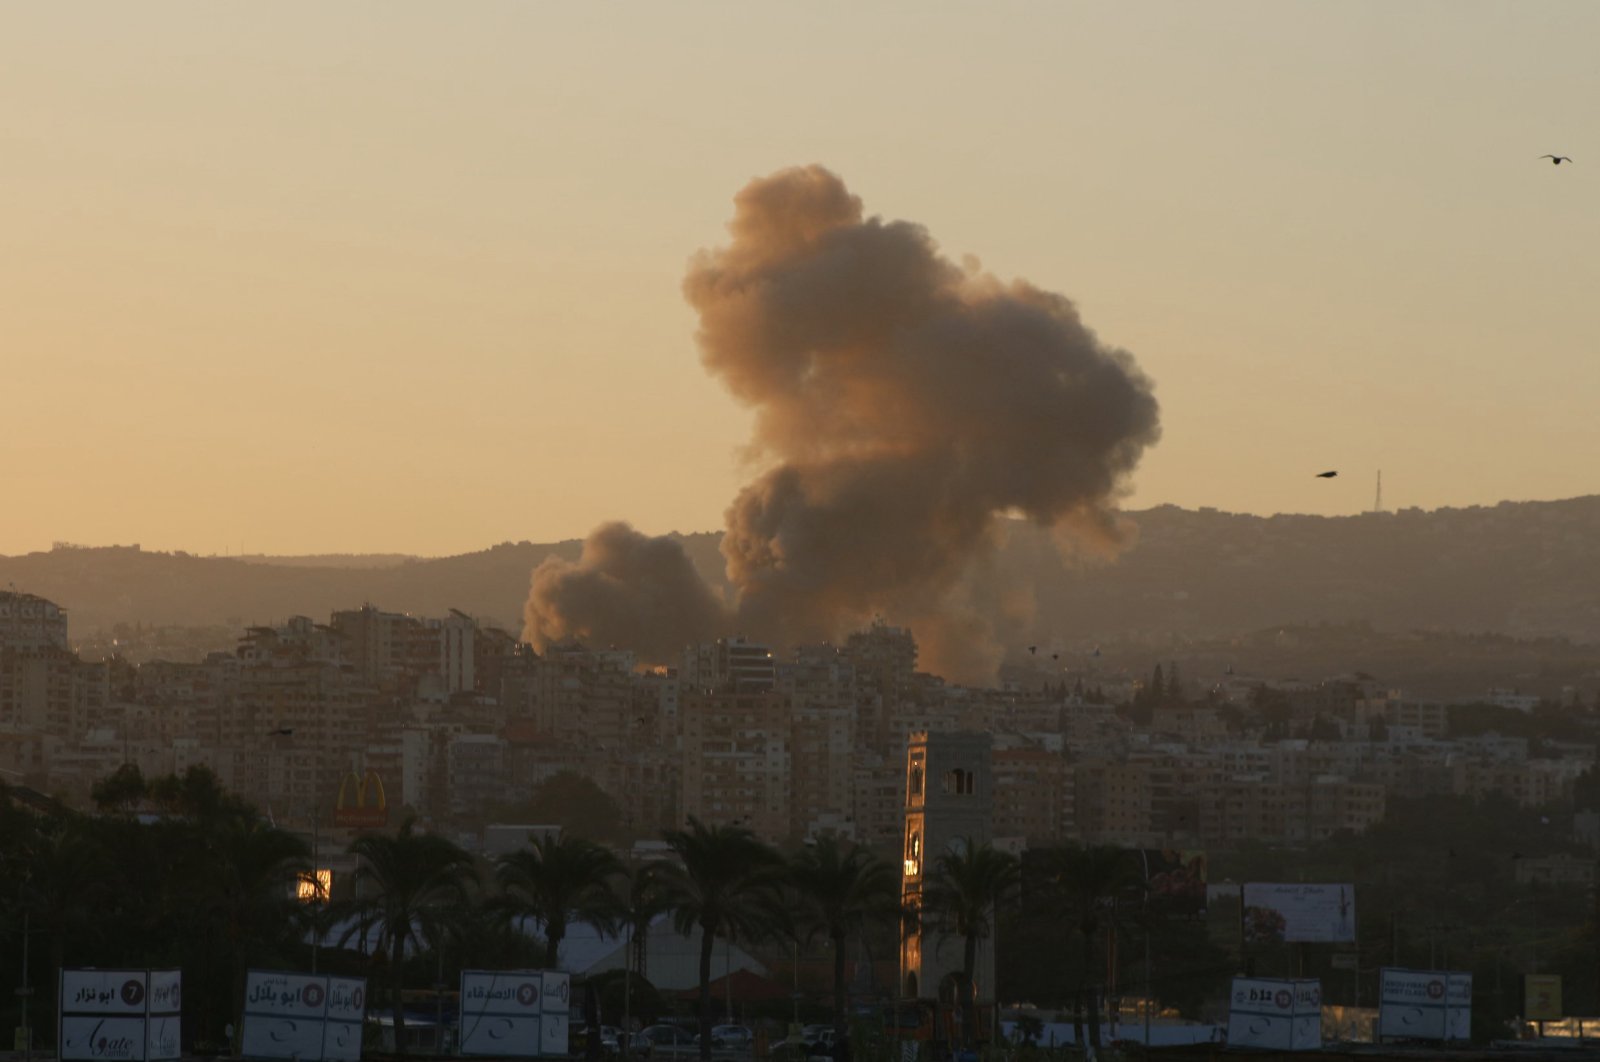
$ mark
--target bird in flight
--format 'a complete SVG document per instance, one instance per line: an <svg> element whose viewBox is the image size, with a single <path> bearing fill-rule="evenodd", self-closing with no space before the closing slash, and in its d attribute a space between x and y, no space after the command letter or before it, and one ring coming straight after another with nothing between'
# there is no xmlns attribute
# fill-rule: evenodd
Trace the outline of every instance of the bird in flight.
<svg viewBox="0 0 1600 1062"><path fill-rule="evenodd" d="M1563 161L1571 163L1572 159L1566 156L1561 156L1550 154L1546 154L1539 157L1542 158L1547 158L1551 159L1553 165L1560 165Z"/></svg>
<svg viewBox="0 0 1600 1062"><path fill-rule="evenodd" d="M1330 479L1338 476L1338 473L1335 469L1330 471L1327 471L1316 474L1315 478L1319 478Z"/></svg>

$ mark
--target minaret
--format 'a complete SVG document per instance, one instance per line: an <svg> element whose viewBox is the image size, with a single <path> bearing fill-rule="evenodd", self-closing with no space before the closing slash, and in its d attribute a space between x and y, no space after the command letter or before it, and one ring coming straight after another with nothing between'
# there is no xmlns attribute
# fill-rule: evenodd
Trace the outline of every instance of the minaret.
<svg viewBox="0 0 1600 1062"><path fill-rule="evenodd" d="M990 734L979 732L916 732L909 734L906 760L905 820L901 895L907 907L916 907L939 856L969 842L980 844L992 841L993 808ZM962 940L909 922L902 927L900 995L904 998L938 998L945 979L962 971ZM974 979L980 1001L994 999L995 988L993 937L979 943Z"/></svg>

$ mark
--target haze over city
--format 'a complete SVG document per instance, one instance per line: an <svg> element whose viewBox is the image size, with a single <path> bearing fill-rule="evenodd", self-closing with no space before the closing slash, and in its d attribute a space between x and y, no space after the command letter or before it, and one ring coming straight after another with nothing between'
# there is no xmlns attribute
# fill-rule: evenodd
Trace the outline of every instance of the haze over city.
<svg viewBox="0 0 1600 1062"><path fill-rule="evenodd" d="M174 3L14 7L0 14L0 336L0 1048L0 1062L350 1062L467 1055L577 1062L1084 1062L1353 1049L1368 1060L1593 1057L1600 1002L1600 425L1600 263L1600 4L1407 0L882 4Z"/></svg>
<svg viewBox="0 0 1600 1062"><path fill-rule="evenodd" d="M15 8L4 16L4 193L8 427L0 448L7 474L0 553L44 549L57 539L209 552L464 552L497 540L578 538L610 518L650 532L712 530L753 470L742 459L753 416L702 368L682 284L690 256L723 244L738 189L792 165L823 164L877 217L923 225L943 256L1068 297L1105 344L1130 351L1161 402L1162 437L1128 478L1124 504L1337 514L1369 508L1380 467L1393 505L1432 507L1589 494L1599 430L1590 408L1597 326L1583 295L1596 287L1596 180L1584 154L1600 80L1585 51L1600 25L1592 5L1216 3L924 9L906 5L585 9L485 3L468 18L441 6L101 9L92 20L53 4Z"/></svg>

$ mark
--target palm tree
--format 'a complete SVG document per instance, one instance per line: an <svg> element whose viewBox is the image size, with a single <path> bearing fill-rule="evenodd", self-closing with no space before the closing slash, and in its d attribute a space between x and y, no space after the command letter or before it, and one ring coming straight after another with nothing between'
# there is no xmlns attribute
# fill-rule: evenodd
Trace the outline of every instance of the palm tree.
<svg viewBox="0 0 1600 1062"><path fill-rule="evenodd" d="M359 860L354 876L355 898L330 905L328 918L335 922L353 919L338 941L342 945L358 933L364 937L372 929L377 929L376 953L387 954L393 1003L396 1052L403 1055L405 1048L402 996L404 956L407 944L439 946L454 932L470 900L477 877L470 854L442 837L414 832L415 817L408 817L395 835L369 834L356 838L347 850Z"/></svg>
<svg viewBox="0 0 1600 1062"><path fill-rule="evenodd" d="M1020 868L1017 858L987 842L977 843L969 839L965 843L939 855L922 898L922 911L934 926L959 935L963 942L962 985L965 1029L969 1036L976 1028L976 960L979 941L993 934L995 909L1019 886Z"/></svg>
<svg viewBox="0 0 1600 1062"><path fill-rule="evenodd" d="M296 945L297 927L303 931L309 921L309 911L296 897L297 886L311 869L311 852L306 842L251 815L218 820L208 827L192 826L188 828L204 848L195 854L187 899L193 905L192 914L208 923L210 939L226 946L215 953L232 965L233 1003L241 1006L249 967L275 963Z"/></svg>
<svg viewBox="0 0 1600 1062"><path fill-rule="evenodd" d="M823 836L793 855L788 872L798 900L800 922L826 934L832 943L834 968L834 1020L835 1042L842 1042L846 1034L846 940L872 922L894 920L899 908L898 877L889 865L862 846L843 846L835 836Z"/></svg>
<svg viewBox="0 0 1600 1062"><path fill-rule="evenodd" d="M1051 853L1051 880L1065 908L1075 920L1075 928L1082 938L1083 954L1083 977L1086 982L1090 1042L1096 1047L1100 1046L1099 1005L1105 989L1095 941L1113 906L1112 901L1124 891L1138 882L1139 874L1128 851L1114 846L1064 847Z"/></svg>
<svg viewBox="0 0 1600 1062"><path fill-rule="evenodd" d="M497 875L504 891L503 908L513 915L531 917L541 925L546 941L546 967L557 970L559 951L569 921L585 922L612 933L621 910L611 882L624 871L613 853L593 841L578 837L550 835L531 837L531 847L505 854L498 862Z"/></svg>
<svg viewBox="0 0 1600 1062"><path fill-rule="evenodd" d="M700 932L699 989L700 1058L708 1061L711 1053L711 960L715 937L720 934L730 938L761 936L773 924L783 863L781 857L746 829L736 826L706 826L690 815L686 829L665 832L664 839L679 861L660 865L656 873L679 932L687 935L697 928Z"/></svg>

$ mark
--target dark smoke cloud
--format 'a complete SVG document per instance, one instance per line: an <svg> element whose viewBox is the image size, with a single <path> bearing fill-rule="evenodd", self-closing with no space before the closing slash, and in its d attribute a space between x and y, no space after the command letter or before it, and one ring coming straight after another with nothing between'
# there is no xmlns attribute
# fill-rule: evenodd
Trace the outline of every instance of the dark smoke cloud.
<svg viewBox="0 0 1600 1062"><path fill-rule="evenodd" d="M1102 345L1065 297L949 262L919 225L863 217L861 204L830 171L813 166L754 181L737 196L731 244L695 256L683 288L698 314L704 365L757 413L751 455L765 470L730 504L722 549L738 596L737 623L746 634L781 645L836 637L878 615L916 630L929 666L953 677L982 677L997 660L991 624L978 612L972 575L993 552L1006 515L1020 515L1074 538L1115 545L1121 536L1113 505L1144 450L1159 437L1158 409L1149 383L1126 352ZM581 594L542 598L537 580L528 612L568 626L569 610L586 606ZM608 582L609 604L626 612L629 590Z"/></svg>
<svg viewBox="0 0 1600 1062"><path fill-rule="evenodd" d="M570 639L634 650L645 663L675 661L683 645L724 635L732 617L700 577L678 542L672 538L647 536L620 522L611 522L590 533L576 563L551 556L533 571L530 595L524 609L524 636L541 650L552 643Z"/></svg>

